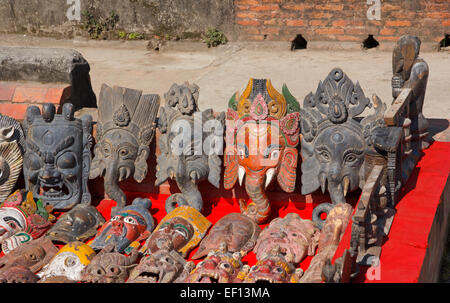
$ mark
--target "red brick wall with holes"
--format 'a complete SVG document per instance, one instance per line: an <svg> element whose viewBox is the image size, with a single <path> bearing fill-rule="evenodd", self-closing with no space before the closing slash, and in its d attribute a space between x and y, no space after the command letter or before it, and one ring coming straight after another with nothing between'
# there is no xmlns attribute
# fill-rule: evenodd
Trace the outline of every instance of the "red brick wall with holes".
<svg viewBox="0 0 450 303"><path fill-rule="evenodd" d="M54 103L58 111L59 106L65 102L70 96L70 92L71 86L67 84L53 84L49 83L45 84L32 82L0 81L0 113L14 118L18 120L23 120L25 115L26 110L29 105L36 105L40 107L45 103Z"/></svg>
<svg viewBox="0 0 450 303"><path fill-rule="evenodd" d="M338 41L361 42L371 34L380 44L384 41L397 41L399 37L405 34L413 34L418 36L422 41L439 43L445 35L450 33L450 0L444 0L293 0L235 0L236 23L239 35L238 40L277 40L292 41L299 33L308 41ZM372 19L377 19L376 10L377 3L379 3L379 20L369 20L368 13Z"/></svg>

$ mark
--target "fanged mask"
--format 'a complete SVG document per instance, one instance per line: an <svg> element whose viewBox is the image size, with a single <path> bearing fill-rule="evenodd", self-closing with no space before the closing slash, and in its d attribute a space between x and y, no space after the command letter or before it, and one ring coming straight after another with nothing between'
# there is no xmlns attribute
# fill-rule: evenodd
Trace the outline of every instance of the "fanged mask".
<svg viewBox="0 0 450 303"><path fill-rule="evenodd" d="M232 254L227 251L226 244L222 244L219 250L211 252L208 255L204 260L198 263L185 282L190 283L234 283L239 282L238 275L244 265L241 261L243 254L237 252Z"/></svg>
<svg viewBox="0 0 450 303"><path fill-rule="evenodd" d="M138 250L133 250L131 255L127 257L127 256L116 252L112 252L113 245L109 245L96 255L91 262L82 272L82 277L80 281L90 283L124 283L128 277L131 269L138 265L134 263L136 262L138 257Z"/></svg>
<svg viewBox="0 0 450 303"><path fill-rule="evenodd" d="M161 249L149 256L143 257L138 266L133 269L127 282L128 283L172 283L177 279L186 267L187 263L179 253L173 250L169 251L165 249Z"/></svg>
<svg viewBox="0 0 450 303"><path fill-rule="evenodd" d="M26 188L31 191L36 198L41 199L46 204L52 205L55 210L68 210L78 203L90 204L91 198L87 185L91 158L92 130L92 119L91 115L85 115L80 119L74 118L73 104L65 103L62 108L62 114L56 114L54 104L44 104L41 112L38 106L28 106L24 126L26 134L26 149L23 166Z"/></svg>
<svg viewBox="0 0 450 303"><path fill-rule="evenodd" d="M244 273L245 277L243 282L248 283L297 283L302 275L303 271L294 267L291 256L287 256L282 253L279 246L275 246L266 254L253 266L246 272Z"/></svg>

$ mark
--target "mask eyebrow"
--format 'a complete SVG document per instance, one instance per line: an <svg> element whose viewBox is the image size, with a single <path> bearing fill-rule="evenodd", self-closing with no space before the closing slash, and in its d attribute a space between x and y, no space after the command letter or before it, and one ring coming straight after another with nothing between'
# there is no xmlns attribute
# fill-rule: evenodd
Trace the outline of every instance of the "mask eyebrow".
<svg viewBox="0 0 450 303"><path fill-rule="evenodd" d="M320 145L315 148L317 152L318 151L322 151L324 150L330 152L330 151L327 146L323 145Z"/></svg>
<svg viewBox="0 0 450 303"><path fill-rule="evenodd" d="M120 215L124 217L130 216L136 219L139 223L139 224L144 225L146 224L144 220L141 217L131 213L121 213L117 214Z"/></svg>
<svg viewBox="0 0 450 303"><path fill-rule="evenodd" d="M188 236L190 233L186 226L185 226L181 224L175 224L174 227L177 228L177 227L185 230Z"/></svg>
<svg viewBox="0 0 450 303"><path fill-rule="evenodd" d="M244 148L245 152L245 156L248 157L249 155L249 150L247 146L248 145L246 145L242 143L238 143L237 146L240 147Z"/></svg>
<svg viewBox="0 0 450 303"><path fill-rule="evenodd" d="M5 222L12 221L13 221L18 225L22 227L22 226L18 221L16 218L8 216L7 216L3 218L5 219L4 220Z"/></svg>
<svg viewBox="0 0 450 303"><path fill-rule="evenodd" d="M33 142L31 138L28 138L27 143L26 141L27 148L31 150L37 154L41 157L42 155L39 147Z"/></svg>
<svg viewBox="0 0 450 303"><path fill-rule="evenodd" d="M351 148L346 150L345 151L343 155L343 157L347 156L348 154L353 153L357 155L360 155L365 151L361 149Z"/></svg>
<svg viewBox="0 0 450 303"><path fill-rule="evenodd" d="M276 148L280 149L283 147L279 144L270 144L266 149L263 154L264 157L267 158L272 150Z"/></svg>
<svg viewBox="0 0 450 303"><path fill-rule="evenodd" d="M76 139L72 136L68 136L56 147L55 152L54 154L56 155L63 150L66 149L74 144L75 140Z"/></svg>

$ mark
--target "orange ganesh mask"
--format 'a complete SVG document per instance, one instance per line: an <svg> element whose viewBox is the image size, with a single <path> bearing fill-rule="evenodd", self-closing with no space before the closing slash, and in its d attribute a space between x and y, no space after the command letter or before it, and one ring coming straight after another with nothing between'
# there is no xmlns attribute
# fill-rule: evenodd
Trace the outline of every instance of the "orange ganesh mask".
<svg viewBox="0 0 450 303"><path fill-rule="evenodd" d="M297 148L300 138L299 119L300 121L299 104L284 84L281 94L273 88L269 79L250 79L247 87L241 97L237 92L229 102L227 116L225 161L224 188L231 189L238 179L241 185L245 177L245 190L252 201L249 205L241 201L241 211L259 223L263 223L270 216L270 204L265 191L276 175L278 183L285 192L293 192L295 188L298 153Z"/></svg>

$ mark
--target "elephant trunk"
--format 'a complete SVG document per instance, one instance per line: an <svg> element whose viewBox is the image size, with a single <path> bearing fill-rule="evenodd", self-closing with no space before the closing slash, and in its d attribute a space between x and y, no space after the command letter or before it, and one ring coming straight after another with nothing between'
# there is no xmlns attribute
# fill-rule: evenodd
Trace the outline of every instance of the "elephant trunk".
<svg viewBox="0 0 450 303"><path fill-rule="evenodd" d="M118 170L116 165L109 165L106 169L106 173L104 179L104 187L105 191L109 198L110 198L117 202L117 206L113 208L111 214L113 215L118 210L122 208L126 205L126 197L124 193L120 188L118 184Z"/></svg>
<svg viewBox="0 0 450 303"><path fill-rule="evenodd" d="M328 189L332 203L335 204L345 203L346 202L344 194L343 185L340 183L329 182L328 185Z"/></svg>
<svg viewBox="0 0 450 303"><path fill-rule="evenodd" d="M241 212L253 219L259 224L261 224L265 222L269 216L271 211L270 204L265 191L265 175L255 176L250 174L246 176L245 185L246 191L249 197L253 201L247 205L241 200Z"/></svg>
<svg viewBox="0 0 450 303"><path fill-rule="evenodd" d="M181 192L176 194L171 195L166 201L166 212L169 213L178 206L186 205L192 207L201 212L203 208L203 202L202 197L197 185L198 178L196 174L194 178L186 173L185 164L183 161L179 161L176 174L176 179L177 185Z"/></svg>

